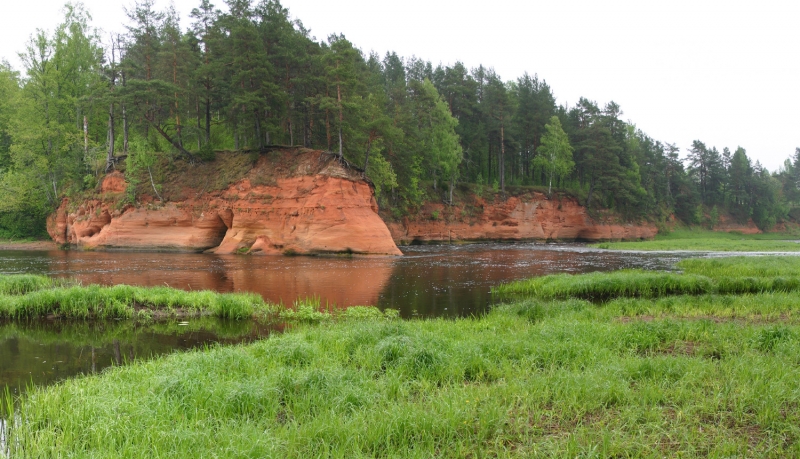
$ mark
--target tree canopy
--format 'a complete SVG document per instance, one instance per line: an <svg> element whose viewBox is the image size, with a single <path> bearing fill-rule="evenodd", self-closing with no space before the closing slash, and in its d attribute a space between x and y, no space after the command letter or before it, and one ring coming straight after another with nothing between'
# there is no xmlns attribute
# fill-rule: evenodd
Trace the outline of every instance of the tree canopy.
<svg viewBox="0 0 800 459"><path fill-rule="evenodd" d="M137 0L126 11L128 19L120 34L102 35L92 27L90 14L79 4L65 6L63 23L52 32L35 31L22 55L25 71L18 75L7 63L0 66L0 235L41 233L45 216L67 195L83 191L127 157L158 194L158 184L151 178L160 161L205 161L221 150L258 150L270 145L295 145L327 150L362 168L375 185L381 204L409 214L428 199L452 204L457 184L495 184L502 194L510 188L546 186L550 196L554 187L575 196L590 209L612 209L626 219L664 220L673 214L688 223L701 223L711 208L724 209L741 222L752 218L762 229L774 225L800 204L800 150L775 174L751 162L743 148L718 150L696 139L684 152L675 144L654 140L623 118L622 108L612 101L602 105L585 97L571 105L557 105L553 90L543 78L527 73L514 80L504 80L490 67L467 68L464 64L438 65L390 52L383 56L366 53L340 33L319 41L276 0L225 0L224 11L207 0L199 0L186 25L172 7L160 9L153 0Z"/></svg>

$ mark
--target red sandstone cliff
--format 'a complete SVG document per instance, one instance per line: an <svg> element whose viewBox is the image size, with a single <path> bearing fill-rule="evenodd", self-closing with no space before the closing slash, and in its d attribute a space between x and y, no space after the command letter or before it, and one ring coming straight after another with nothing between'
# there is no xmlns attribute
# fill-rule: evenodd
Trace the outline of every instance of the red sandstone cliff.
<svg viewBox="0 0 800 459"><path fill-rule="evenodd" d="M185 251L210 251L216 253L304 254L345 253L401 255L378 211L372 188L356 171L345 167L332 156L318 151L290 149L276 154L281 157L272 162L264 155L239 179L222 189L211 191L165 183L179 199L172 198L166 203L155 202L148 196L141 197L138 206L129 205L119 208L119 203L126 186L125 178L119 173L110 174L102 180L99 196L71 206L67 199L48 220L48 231L55 242L87 249L106 249ZM201 174L209 170L188 167L166 181L181 182L181 174ZM202 183L202 178L196 178L193 183Z"/></svg>
<svg viewBox="0 0 800 459"><path fill-rule="evenodd" d="M347 253L401 255L395 243L495 240L568 240L593 241L652 238L658 230L651 224L626 224L592 218L574 198L555 195L551 200L541 193L531 192L489 202L470 194L459 207L427 203L416 217L386 224L380 217L371 185L363 179L360 172L345 166L333 156L322 152L303 149L287 149L254 156L243 153L221 153L214 163L174 166L160 181L165 202L155 201L151 195L148 182L137 187L137 205L122 205L128 183L123 173L115 172L104 177L95 195L81 202L65 201L48 220L48 231L55 242L89 250L206 251L215 253L288 254Z"/></svg>
<svg viewBox="0 0 800 459"><path fill-rule="evenodd" d="M655 225L646 223L640 224L618 223L610 221L598 221L590 217L585 210L574 198L555 196L549 200L544 194L533 192L516 197L512 197L492 203L476 198L470 209L457 207L449 208L443 205L427 205L416 219L406 220L402 223L390 223L389 227L396 242L403 244L419 242L494 240L553 240L586 241L645 239L653 238L658 231Z"/></svg>

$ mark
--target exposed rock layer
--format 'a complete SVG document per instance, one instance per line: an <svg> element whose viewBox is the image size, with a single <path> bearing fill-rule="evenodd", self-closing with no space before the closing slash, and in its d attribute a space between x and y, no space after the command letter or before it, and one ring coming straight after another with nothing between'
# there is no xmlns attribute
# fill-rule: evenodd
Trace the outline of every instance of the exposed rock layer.
<svg viewBox="0 0 800 459"><path fill-rule="evenodd" d="M220 179L207 169L189 168L166 180L162 194L171 196L166 204L157 202L142 189L138 190L138 205L120 206L127 186L124 175L116 171L102 179L97 197L78 203L64 202L48 220L48 231L56 243L97 250L206 251L215 253L302 254L345 253L401 255L396 244L490 240L554 240L587 241L645 239L654 237L657 231L653 224L619 224L612 218L592 218L574 198L556 195L551 199L540 193L529 193L488 202L473 195L468 206L461 207L427 204L416 217L387 225L380 218L372 187L358 171L346 166L331 155L317 151L291 149L262 155L253 163L244 155L225 157L246 163L241 175L213 191L207 191L201 184ZM188 185L179 184L181 177L192 177Z"/></svg>
<svg viewBox="0 0 800 459"><path fill-rule="evenodd" d="M627 224L595 220L588 215L585 208L573 198L555 196L551 199L540 193L532 193L519 197L512 197L493 203L488 203L480 199L476 201L472 216L461 217L467 211L456 209L449 214L453 218L448 218L448 209L442 205L429 205L424 208L421 217L401 223L388 224L394 238L399 244L451 241L504 240L551 240L584 241L648 239L656 236L657 228L652 224Z"/></svg>
<svg viewBox="0 0 800 459"><path fill-rule="evenodd" d="M125 184L120 174L114 173L104 177L99 198L82 202L72 211L66 199L48 222L48 231L55 242L87 249L113 249L179 251L211 251L215 253L311 254L326 253L347 253L401 255L386 226L378 215L373 190L358 172L344 166L330 155L316 151L303 150L286 152L292 165L290 172L268 175L263 156L247 176L222 190L214 192L183 193L194 197L159 205L145 198L140 206L117 209Z"/></svg>

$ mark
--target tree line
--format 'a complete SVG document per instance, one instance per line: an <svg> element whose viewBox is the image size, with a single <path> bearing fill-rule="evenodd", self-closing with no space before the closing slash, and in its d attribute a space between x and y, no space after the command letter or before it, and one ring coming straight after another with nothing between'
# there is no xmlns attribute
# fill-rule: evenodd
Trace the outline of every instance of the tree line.
<svg viewBox="0 0 800 459"><path fill-rule="evenodd" d="M53 32L36 31L21 54L25 73L17 73L6 63L0 64L0 236L41 234L44 218L64 197L94 188L99 177L125 162L128 169L145 175L159 198L152 170L163 161L210 161L219 150L260 150L271 145L296 145L325 150L361 168L375 185L379 200L400 215L414 212L426 199L454 203L454 190L460 185L504 194L512 187L544 187L569 192L591 209L611 209L626 219L662 221L673 215L690 224L714 224L723 210L742 222L752 219L765 230L784 218L800 199L800 150L775 174L752 162L743 148L719 151L695 140L682 160L678 145L656 141L622 118L623 112L613 101L602 106L584 97L573 106L559 105L547 81L527 73L512 81L504 80L490 67L467 68L464 64L438 65L413 57L365 53L340 33L319 41L276 0L225 0L224 10L202 0L185 25L172 7L159 11L153 0L139 0L127 11L128 21L122 33L102 33L91 26L91 17L81 4L66 4L64 20Z"/></svg>

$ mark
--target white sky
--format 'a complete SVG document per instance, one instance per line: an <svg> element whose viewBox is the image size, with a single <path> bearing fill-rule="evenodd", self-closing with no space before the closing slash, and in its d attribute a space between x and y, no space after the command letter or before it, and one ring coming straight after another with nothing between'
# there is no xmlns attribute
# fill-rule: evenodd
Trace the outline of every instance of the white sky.
<svg viewBox="0 0 800 459"><path fill-rule="evenodd" d="M696 138L716 148L744 146L750 156L775 171L800 143L800 2L787 0L602 0L519 1L501 0L406 0L390 2L371 0L283 0L294 18L299 18L318 40L339 31L366 52L374 50L383 56L390 49L405 57L413 55L436 63L451 64L459 60L470 68L482 64L493 67L504 80L517 79L525 70L548 81L559 103L574 105L582 95L602 105L612 99L623 108L623 119L630 120L654 139L678 144L685 151ZM51 30L61 21L62 0L4 0L0 22L0 56L19 68L17 54L37 27ZM123 6L133 1L84 0L97 26L105 30L122 30ZM185 16L200 0L173 0L177 9ZM158 0L157 8L167 7L168 0Z"/></svg>

